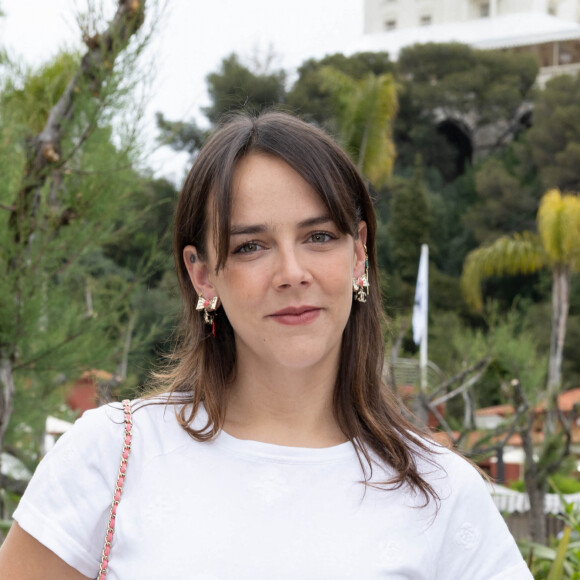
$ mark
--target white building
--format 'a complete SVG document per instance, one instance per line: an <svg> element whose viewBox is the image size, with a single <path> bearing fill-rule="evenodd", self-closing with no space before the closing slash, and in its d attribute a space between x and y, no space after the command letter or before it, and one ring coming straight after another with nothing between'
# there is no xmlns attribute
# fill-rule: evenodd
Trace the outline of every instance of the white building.
<svg viewBox="0 0 580 580"><path fill-rule="evenodd" d="M365 0L365 13L364 30L365 34L425 26L464 22L483 18L492 19L513 14L532 13L549 15L565 21L576 22L580 21L580 0Z"/></svg>
<svg viewBox="0 0 580 580"><path fill-rule="evenodd" d="M396 60L402 49L415 44L457 42L467 44L476 49L493 49L532 53L537 57L541 69L537 81L542 87L549 78L558 74L575 73L580 70L580 0L365 0L365 33L357 43L350 46L346 53L387 51L392 59Z"/></svg>

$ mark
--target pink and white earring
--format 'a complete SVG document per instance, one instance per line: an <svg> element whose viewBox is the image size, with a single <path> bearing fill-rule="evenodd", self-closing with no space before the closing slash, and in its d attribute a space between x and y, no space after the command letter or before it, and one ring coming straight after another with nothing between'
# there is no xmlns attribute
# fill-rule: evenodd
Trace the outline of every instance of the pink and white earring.
<svg viewBox="0 0 580 580"><path fill-rule="evenodd" d="M197 311L204 311L204 321L212 327L212 336L215 338L216 325L215 320L216 315L216 311L219 306L219 300L217 296L210 299L204 298L200 293L196 307Z"/></svg>
<svg viewBox="0 0 580 580"><path fill-rule="evenodd" d="M368 279L368 257L366 245L363 245L365 252L365 273L357 278L353 277L352 281L353 295L354 300L361 302L366 302L366 298L370 292L370 287Z"/></svg>

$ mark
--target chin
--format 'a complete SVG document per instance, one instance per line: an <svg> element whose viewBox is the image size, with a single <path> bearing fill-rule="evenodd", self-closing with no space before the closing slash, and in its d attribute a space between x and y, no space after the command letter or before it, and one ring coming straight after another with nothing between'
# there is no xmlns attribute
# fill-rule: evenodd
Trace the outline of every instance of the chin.
<svg viewBox="0 0 580 580"><path fill-rule="evenodd" d="M305 370L316 366L321 363L327 361L329 357L334 358L334 354L335 350L318 349L309 345L304 345L300 348L293 349L287 347L286 350L277 355L273 354L270 360L275 361L281 366L297 370Z"/></svg>

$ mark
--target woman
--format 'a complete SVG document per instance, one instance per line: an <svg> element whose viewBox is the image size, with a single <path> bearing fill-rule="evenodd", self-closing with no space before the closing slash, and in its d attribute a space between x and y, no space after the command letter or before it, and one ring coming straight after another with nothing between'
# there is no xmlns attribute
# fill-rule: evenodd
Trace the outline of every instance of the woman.
<svg viewBox="0 0 580 580"><path fill-rule="evenodd" d="M375 217L368 191L348 157L324 133L286 114L268 113L256 119L235 117L220 128L203 148L187 178L176 211L174 254L184 305L182 339L171 368L157 376L164 392L133 406L132 446L110 554L106 578L279 579L362 579L389 578L490 580L532 578L478 474L463 458L431 442L405 419L381 382L383 347L375 246ZM117 407L104 407L86 414L42 462L15 514L16 521L0 556L1 578L89 578L97 576L121 446L123 418Z"/></svg>

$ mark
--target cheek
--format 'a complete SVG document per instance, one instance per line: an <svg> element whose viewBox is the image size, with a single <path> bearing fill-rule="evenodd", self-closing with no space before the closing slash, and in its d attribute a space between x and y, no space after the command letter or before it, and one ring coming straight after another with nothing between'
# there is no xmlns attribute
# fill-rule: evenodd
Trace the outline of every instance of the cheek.
<svg viewBox="0 0 580 580"><path fill-rule="evenodd" d="M347 261L346 265L344 260L341 261L326 263L321 266L318 272L320 281L330 290L340 293L344 292L348 294L351 291L353 275L353 266Z"/></svg>
<svg viewBox="0 0 580 580"><path fill-rule="evenodd" d="M250 307L253 301L260 299L261 294L264 283L263 277L260 276L258 272L249 271L248 269L240 270L233 268L225 272L220 282L216 287L220 296L226 313L229 305L232 309Z"/></svg>

